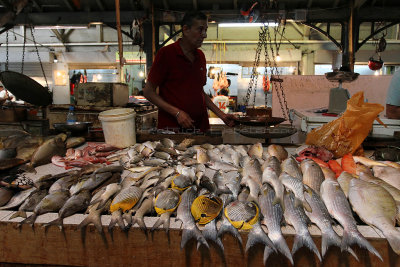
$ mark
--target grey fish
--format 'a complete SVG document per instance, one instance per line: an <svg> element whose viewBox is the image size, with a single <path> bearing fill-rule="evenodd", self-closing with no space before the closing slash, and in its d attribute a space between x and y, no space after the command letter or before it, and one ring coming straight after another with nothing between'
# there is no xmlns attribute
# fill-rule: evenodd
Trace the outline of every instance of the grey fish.
<svg viewBox="0 0 400 267"><path fill-rule="evenodd" d="M56 181L50 186L49 191L50 194L57 191L64 190L69 190L69 189L79 178L79 176L77 175L69 175L61 178Z"/></svg>
<svg viewBox="0 0 400 267"><path fill-rule="evenodd" d="M91 191L98 187L98 186L111 177L112 177L112 172L103 172L99 173L94 173L91 175L90 175L89 179L85 180L81 185L81 186L76 189L76 191L70 193L73 194L77 194L82 191L87 190Z"/></svg>
<svg viewBox="0 0 400 267"><path fill-rule="evenodd" d="M343 171L339 176L337 179L337 183L338 182L346 197L348 197L349 186L350 182L354 177L353 175L345 171Z"/></svg>
<svg viewBox="0 0 400 267"><path fill-rule="evenodd" d="M111 214L111 218L110 222L108 226L108 230L110 234L112 241L113 239L113 229L117 224L122 231L126 231L129 229L125 224L122 216L122 212L121 209L116 209L118 210L114 210Z"/></svg>
<svg viewBox="0 0 400 267"><path fill-rule="evenodd" d="M269 256L272 252L276 252L276 249L274 245L262 228L259 220L254 224L253 224L248 235L248 239L246 245L246 252L248 252L255 244L260 243L265 245L264 256L264 262L266 262Z"/></svg>
<svg viewBox="0 0 400 267"><path fill-rule="evenodd" d="M37 166L46 164L51 162L51 158L56 155L60 156L64 155L66 151L65 142L67 136L64 134L60 134L46 141L37 148L33 154L31 159L30 166L34 167Z"/></svg>
<svg viewBox="0 0 400 267"><path fill-rule="evenodd" d="M166 167L168 168L163 168L160 172L160 177L165 178L166 178L171 175L175 173L175 169L172 167Z"/></svg>
<svg viewBox="0 0 400 267"><path fill-rule="evenodd" d="M285 188L294 193L295 197L295 205L296 207L301 206L303 206L306 210L310 212L312 211L310 206L306 201L304 197L304 189L305 191L304 185L301 180L298 179L293 177L285 172L282 172L279 178L284 186L285 186Z"/></svg>
<svg viewBox="0 0 400 267"><path fill-rule="evenodd" d="M167 148L173 148L175 146L175 142L172 140L168 138L164 138L160 140L162 145Z"/></svg>
<svg viewBox="0 0 400 267"><path fill-rule="evenodd" d="M193 184L193 180L188 176L181 174L176 176L175 176L173 180L172 181L172 188L175 188L181 190L185 189L188 187Z"/></svg>
<svg viewBox="0 0 400 267"><path fill-rule="evenodd" d="M107 165L109 166L100 167L102 168L98 168L92 172L94 173L92 174L97 174L111 172L113 173L116 172L122 173L124 170L124 168L122 166L118 165Z"/></svg>
<svg viewBox="0 0 400 267"><path fill-rule="evenodd" d="M321 185L321 197L330 215L334 218L341 224L344 229L341 244L341 249L342 251L346 249L351 245L356 244L361 247L368 249L372 253L382 260L382 258L378 252L362 235L358 230L355 219L354 219L350 205L346 197L339 184L333 180L329 179L324 181Z"/></svg>
<svg viewBox="0 0 400 267"><path fill-rule="evenodd" d="M241 178L240 174L237 172L233 171L231 172L227 172L223 174L223 177L225 182L225 186L231 191L233 196L236 200L237 197L240 192L241 185L240 187Z"/></svg>
<svg viewBox="0 0 400 267"><path fill-rule="evenodd" d="M0 210L4 210L13 208L17 207L23 203L30 195L38 189L34 188L31 188L18 192L14 195L12 197L8 202L7 204L1 207L0 206Z"/></svg>
<svg viewBox="0 0 400 267"><path fill-rule="evenodd" d="M245 201L247 200L250 193L249 189L246 187L244 187L239 194L237 198L237 200L241 201Z"/></svg>
<svg viewBox="0 0 400 267"><path fill-rule="evenodd" d="M239 168L231 164L220 161L211 161L207 163L207 165L208 167L214 170L220 170L226 172L233 171L237 171L238 169Z"/></svg>
<svg viewBox="0 0 400 267"><path fill-rule="evenodd" d="M397 169L392 167L374 166L373 168L374 176L375 176L390 184L400 190L400 178L399 180L400 174L400 169Z"/></svg>
<svg viewBox="0 0 400 267"><path fill-rule="evenodd" d="M19 217L26 218L26 212L29 211L33 211L36 206L47 194L47 190L45 189L43 190L38 190L32 193L22 204L19 208L17 212L13 214L10 218L11 219Z"/></svg>
<svg viewBox="0 0 400 267"><path fill-rule="evenodd" d="M262 222L267 226L268 230L268 235L272 242L279 252L286 256L293 265L293 259L289 249L281 231L281 224L283 217L283 212L282 208L279 203L274 203L275 198L276 198L274 190L268 185L264 185L262 192L259 197L260 210L264 218ZM265 251L264 263L265 265L270 252L270 248L266 248Z"/></svg>
<svg viewBox="0 0 400 267"><path fill-rule="evenodd" d="M158 194L156 198L155 197L154 202L153 204L155 208L165 211L165 212L160 215L160 217L155 223L151 229L151 231L153 231L159 227L161 225L163 225L166 232L168 233L169 229L170 221L170 217L177 207L180 201L180 195L176 192L172 190L168 189L166 189Z"/></svg>
<svg viewBox="0 0 400 267"><path fill-rule="evenodd" d="M263 173L261 169L261 166L258 160L256 159L252 159L244 165L243 170L243 174L242 172L243 177L242 181L247 177L251 177L260 183L262 182L262 175Z"/></svg>
<svg viewBox="0 0 400 267"><path fill-rule="evenodd" d="M135 214L132 218L132 224L130 225L134 226L137 223L142 231L147 235L147 228L144 222L144 216L149 213L153 210L153 201L151 198L147 198L143 200L140 206L137 210Z"/></svg>
<svg viewBox="0 0 400 267"><path fill-rule="evenodd" d="M165 160L167 161L172 159L171 155L169 153L165 152L158 151L154 153L153 156L154 157L160 159Z"/></svg>
<svg viewBox="0 0 400 267"><path fill-rule="evenodd" d="M321 256L315 244L312 239L308 230L308 218L305 214L303 209L300 207L295 207L294 202L294 195L288 192L285 196L285 204L286 208L284 212L284 215L286 222L294 227L296 234L293 245L292 250L292 255L294 255L297 250L304 246L305 246L317 255L317 256L321 262Z"/></svg>
<svg viewBox="0 0 400 267"><path fill-rule="evenodd" d="M281 166L282 170L282 172L286 172L287 173L293 177L298 179L302 181L303 179L302 173L300 168L297 162L293 157L290 157L288 158L282 162Z"/></svg>
<svg viewBox="0 0 400 267"><path fill-rule="evenodd" d="M256 204L252 202L242 201L237 200L230 203L225 207L224 211L230 220L231 221L235 222L239 222L243 223L237 228L240 229L244 226L244 224L249 222L257 216L258 216L257 211L257 206Z"/></svg>
<svg viewBox="0 0 400 267"><path fill-rule="evenodd" d="M32 227L34 223L37 217L37 216L50 212L58 212L63 206L70 196L69 191L65 190L61 190L50 194L44 197L37 205L34 209L32 215L23 221L22 220L21 224L25 223L30 224Z"/></svg>
<svg viewBox="0 0 400 267"><path fill-rule="evenodd" d="M177 217L176 219L181 221L183 229L182 234L181 245L181 249L183 249L188 241L194 237L197 241L197 248L203 245L209 248L209 246L206 240L197 226L193 217L191 213L191 207L193 202L196 197L196 193L197 189L196 186L191 186L182 193L181 198L181 202L178 207L177 212Z"/></svg>
<svg viewBox="0 0 400 267"><path fill-rule="evenodd" d="M273 168L268 166L264 169L262 178L262 182L263 184L267 183L271 185L273 188L275 192L275 198L273 202L273 206L274 205L278 203L281 207L283 211L285 209L284 204L284 194L285 190L284 186L279 178L277 173L276 172Z"/></svg>
<svg viewBox="0 0 400 267"><path fill-rule="evenodd" d="M106 186L104 191L99 198L96 199L91 202L90 205L94 205L94 204L99 202L98 208L102 208L112 196L118 193L121 189L122 188L120 184L114 183L113 183Z"/></svg>
<svg viewBox="0 0 400 267"><path fill-rule="evenodd" d="M263 172L264 171L266 167L270 167L275 171L278 176L280 175L282 171L281 164L278 159L274 156L271 156L267 158L261 168L262 168Z"/></svg>
<svg viewBox="0 0 400 267"><path fill-rule="evenodd" d="M54 183L55 179L54 177L53 179L53 175L49 174L42 176L36 180L34 182L34 187L35 187L40 190L41 189L45 189L50 188L50 186Z"/></svg>
<svg viewBox="0 0 400 267"><path fill-rule="evenodd" d="M395 227L395 220L397 213L397 206L393 198L388 191L381 186L358 179L353 179L350 181L349 194L349 200L354 210L364 222L371 226L375 227L381 231L386 238L394 252L399 255L400 253L400 232Z"/></svg>
<svg viewBox="0 0 400 267"><path fill-rule="evenodd" d="M146 166L165 166L167 165L166 160L157 158L150 158L152 159L147 159L143 161L143 165Z"/></svg>
<svg viewBox="0 0 400 267"><path fill-rule="evenodd" d="M63 222L64 218L71 216L78 212L86 210L86 209L89 205L90 199L91 199L91 195L89 191L88 190L84 190L77 194L70 197L65 203L59 211L58 215L60 216L56 219L46 224L45 226L57 225L61 230L63 227Z"/></svg>
<svg viewBox="0 0 400 267"><path fill-rule="evenodd" d="M322 256L323 258L330 245L340 247L341 243L341 239L337 234L332 227L333 220L328 211L319 194L312 190L305 192L305 196L306 200L310 205L312 209L312 212L305 211L307 215L310 219L321 231L321 240L322 238L321 251ZM351 254L358 260L358 258L353 250L348 246L347 251Z"/></svg>
<svg viewBox="0 0 400 267"><path fill-rule="evenodd" d="M70 137L68 138L67 138L65 142L66 142L66 146L67 150L69 148L73 148L81 145L85 143L85 141L86 141L84 137Z"/></svg>
<svg viewBox="0 0 400 267"><path fill-rule="evenodd" d="M324 173L322 171L320 166L312 160L311 159L307 159L302 161L300 165L303 176L303 183L311 188L318 194L320 193L320 188L321 184L325 179Z"/></svg>

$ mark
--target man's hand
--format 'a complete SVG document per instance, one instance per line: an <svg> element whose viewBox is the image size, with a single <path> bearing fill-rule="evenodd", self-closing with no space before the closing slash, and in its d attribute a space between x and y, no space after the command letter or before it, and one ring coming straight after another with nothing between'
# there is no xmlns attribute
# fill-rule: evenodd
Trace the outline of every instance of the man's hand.
<svg viewBox="0 0 400 267"><path fill-rule="evenodd" d="M194 128L194 123L193 125L194 120L185 112L181 110L180 109L178 116L177 114L176 118L179 124L180 125L184 128Z"/></svg>
<svg viewBox="0 0 400 267"><path fill-rule="evenodd" d="M225 115L221 117L221 118L227 126L232 127L234 127L238 121L238 117L234 116L236 115L231 114L227 113L229 114L223 114Z"/></svg>

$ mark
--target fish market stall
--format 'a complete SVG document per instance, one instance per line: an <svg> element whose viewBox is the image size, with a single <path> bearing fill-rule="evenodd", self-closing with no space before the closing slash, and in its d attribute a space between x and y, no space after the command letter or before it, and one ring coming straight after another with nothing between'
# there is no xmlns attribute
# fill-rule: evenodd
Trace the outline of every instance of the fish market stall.
<svg viewBox="0 0 400 267"><path fill-rule="evenodd" d="M1 262L10 263L86 266L113 266L139 264L145 266L213 266L217 265L262 266L265 261L266 265L333 266L395 266L398 260L398 228L394 228L397 215L396 203L400 190L395 176L400 174L399 165L394 162L374 160L358 156L343 156L340 161L334 160L331 151L311 146L298 147L284 147L274 144L263 147L261 143L246 145L212 144L203 139L187 138L179 142L166 138L153 141L142 141L122 150L103 143L81 142L61 134L39 145L24 172L13 172L2 178L0 190L0 237L5 245L1 251ZM363 192L377 197L366 201ZM373 218L387 218L383 222ZM64 149L67 142L70 149Z"/></svg>

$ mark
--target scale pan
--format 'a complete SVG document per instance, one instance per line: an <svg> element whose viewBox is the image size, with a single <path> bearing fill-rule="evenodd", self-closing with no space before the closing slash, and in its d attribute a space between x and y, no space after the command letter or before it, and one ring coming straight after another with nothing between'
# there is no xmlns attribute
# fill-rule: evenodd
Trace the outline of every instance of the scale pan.
<svg viewBox="0 0 400 267"><path fill-rule="evenodd" d="M335 82L351 82L357 79L359 75L359 73L355 73L350 71L337 71L333 72L329 72L325 73L325 77L330 81Z"/></svg>
<svg viewBox="0 0 400 267"><path fill-rule="evenodd" d="M0 73L0 80L3 84L5 88L11 92L15 97L31 104L38 106L49 106L52 102L52 96L50 92L36 81L25 75L17 72L9 71L4 71Z"/></svg>
<svg viewBox="0 0 400 267"><path fill-rule="evenodd" d="M286 120L284 118L276 117L255 116L254 116L241 116L243 117L239 117L238 122L243 125L254 126L271 126L276 125L281 123Z"/></svg>
<svg viewBox="0 0 400 267"><path fill-rule="evenodd" d="M282 138L290 136L297 132L297 129L291 126L287 126L281 125L280 126L274 127L247 127L235 128L236 131L240 134L247 137L254 138L261 138L265 139L278 138Z"/></svg>

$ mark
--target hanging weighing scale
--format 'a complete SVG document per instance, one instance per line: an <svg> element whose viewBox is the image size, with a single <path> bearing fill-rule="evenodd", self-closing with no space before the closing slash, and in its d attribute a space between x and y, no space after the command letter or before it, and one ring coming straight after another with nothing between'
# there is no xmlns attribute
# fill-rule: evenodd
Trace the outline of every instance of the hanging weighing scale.
<svg viewBox="0 0 400 267"><path fill-rule="evenodd" d="M246 95L244 98L244 103L246 107L246 111L244 115L239 117L240 126L236 128L236 131L243 136L254 138L264 138L267 144L271 138L281 138L290 136L296 133L296 129L293 125L293 121L290 117L286 99L282 86L283 80L280 76L275 59L275 52L272 43L273 37L275 41L276 56L279 54L279 49L285 29L285 22L281 30L280 24L274 31L274 35L272 38L269 28L268 23L266 23L260 27L259 38L256 51L255 60L253 66L249 84ZM258 78L258 73L257 69L260 62L261 51L263 47L265 55L264 70L264 79L263 90L265 98L265 107L259 108L255 106L256 98L256 90ZM268 106L268 95L272 93L271 90L276 92L282 111L284 118L278 117L272 117L272 108ZM278 125L286 120L290 121L290 125ZM253 91L253 103L249 106L249 101ZM280 35L280 40L277 44L277 35ZM271 53L272 61L269 57L269 50Z"/></svg>

